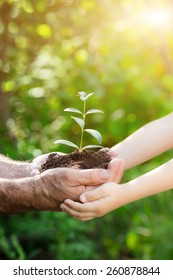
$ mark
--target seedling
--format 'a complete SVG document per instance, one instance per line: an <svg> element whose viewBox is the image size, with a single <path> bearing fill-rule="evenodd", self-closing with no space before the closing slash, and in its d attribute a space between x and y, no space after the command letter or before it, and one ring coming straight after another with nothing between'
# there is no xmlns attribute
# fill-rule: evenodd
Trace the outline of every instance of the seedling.
<svg viewBox="0 0 173 280"><path fill-rule="evenodd" d="M72 119L79 125L81 133L80 138L80 142L79 146L72 142L67 140L60 139L55 141L54 143L57 144L62 144L73 147L79 150L79 153L82 153L83 149L97 148L101 148L103 146L97 145L88 145L83 147L83 145L84 133L86 132L93 136L93 137L97 139L97 140L100 145L102 141L102 137L101 135L97 130L93 129L87 129L85 128L86 120L86 116L90 114L99 113L103 113L103 111L96 109L91 109L87 111L86 110L86 102L89 97L93 95L93 93L88 94L88 95L84 92L78 92L78 95L83 103L83 112L75 108L67 108L63 111L68 112L72 112L78 114L82 116L82 118L71 116Z"/></svg>

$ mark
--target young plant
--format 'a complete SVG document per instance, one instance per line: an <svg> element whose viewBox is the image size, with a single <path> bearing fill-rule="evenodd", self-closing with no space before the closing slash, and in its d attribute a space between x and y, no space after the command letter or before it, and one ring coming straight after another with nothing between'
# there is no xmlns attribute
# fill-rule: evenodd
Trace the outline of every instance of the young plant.
<svg viewBox="0 0 173 280"><path fill-rule="evenodd" d="M82 116L82 118L71 116L72 119L79 125L81 132L80 138L80 142L79 146L74 143L73 142L61 139L54 142L56 144L62 144L76 148L79 150L79 154L80 152L81 154L83 149L92 148L100 148L103 146L97 145L88 145L83 147L83 145L84 133L86 132L93 136L93 137L97 139L97 140L100 145L102 141L102 137L101 135L97 130L91 129L87 129L85 128L86 118L87 115L97 113L103 113L103 111L96 109L91 109L86 111L86 102L87 100L93 93L88 94L88 95L84 92L78 92L78 95L83 103L83 112L75 108L67 108L63 111L68 112L72 112L78 114Z"/></svg>

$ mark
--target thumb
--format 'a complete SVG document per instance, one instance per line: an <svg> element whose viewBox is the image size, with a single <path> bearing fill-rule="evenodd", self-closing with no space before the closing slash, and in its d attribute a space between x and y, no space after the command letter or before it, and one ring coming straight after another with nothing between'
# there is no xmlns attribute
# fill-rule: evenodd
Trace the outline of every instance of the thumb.
<svg viewBox="0 0 173 280"><path fill-rule="evenodd" d="M88 169L84 170L73 170L73 174L72 175L74 180L77 181L78 184L83 185L89 186L98 185L102 183L104 183L109 180L110 176L110 171L105 169Z"/></svg>
<svg viewBox="0 0 173 280"><path fill-rule="evenodd" d="M106 196L107 196L106 185L108 184L105 184L95 189L81 194L79 199L81 199L79 200L83 203L88 202L92 202L92 201L100 199Z"/></svg>

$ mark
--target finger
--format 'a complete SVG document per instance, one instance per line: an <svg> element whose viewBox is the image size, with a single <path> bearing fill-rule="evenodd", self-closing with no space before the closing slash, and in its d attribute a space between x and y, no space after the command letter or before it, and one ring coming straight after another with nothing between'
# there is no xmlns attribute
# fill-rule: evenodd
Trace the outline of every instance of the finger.
<svg viewBox="0 0 173 280"><path fill-rule="evenodd" d="M92 203L86 203L84 204L80 202L76 202L70 199L67 199L59 206L63 208L66 206L67 206L73 210L77 212L85 213L89 212L88 213L92 211L92 209L90 209L90 204Z"/></svg>
<svg viewBox="0 0 173 280"><path fill-rule="evenodd" d="M110 205L110 200L109 195L108 197L98 200L92 202L88 202L83 204L78 202L75 202L69 199L66 199L62 205L60 206L63 210L64 211L70 215L71 215L76 218L82 220L87 220L92 219L98 217L100 217L104 215L111 210L113 210L109 207Z"/></svg>
<svg viewBox="0 0 173 280"><path fill-rule="evenodd" d="M106 182L107 181L108 181L110 175L110 171L105 169L93 169L81 170L69 168L53 168L55 169L51 169L44 171L44 175L46 174L48 175L55 176L60 180L65 180L68 185L73 187L80 186L86 186L84 185L91 186L98 186L98 185Z"/></svg>
<svg viewBox="0 0 173 280"><path fill-rule="evenodd" d="M119 168L121 161L122 160L117 159L113 159L113 161L112 159L108 165L108 170L110 174L109 179L109 181L115 181L115 180L117 176L118 170L119 172Z"/></svg>
<svg viewBox="0 0 173 280"><path fill-rule="evenodd" d="M124 161L120 159L114 159L109 163L108 168L109 171L110 169L110 175L111 173L109 181L115 182L119 183L123 174L124 168Z"/></svg>
<svg viewBox="0 0 173 280"><path fill-rule="evenodd" d="M45 154L38 156L34 159L33 158L32 164L34 164L40 166L40 164L41 164L45 163L48 158L49 153L48 153L46 154Z"/></svg>
<svg viewBox="0 0 173 280"><path fill-rule="evenodd" d="M39 165L39 166L45 163L50 155L53 154L55 154L57 156L64 155L64 153L58 152L51 152L53 153L48 153L38 156L34 159L33 159L32 163Z"/></svg>
<svg viewBox="0 0 173 280"><path fill-rule="evenodd" d="M83 212L76 210L75 210L77 205L75 204L78 204L78 207L80 203L76 203L72 201L71 202L72 203L63 203L60 205L60 209L61 208L63 212L65 212L71 216L72 216L77 219L82 220L88 220L93 218L93 214L89 212ZM79 209L79 207L76 208ZM82 207L82 204L81 205Z"/></svg>
<svg viewBox="0 0 173 280"><path fill-rule="evenodd" d="M70 180L75 183L79 185L86 185L91 186L100 184L105 182L108 181L111 175L111 171L110 170L102 169L91 169L83 170L69 169L68 172L69 172Z"/></svg>
<svg viewBox="0 0 173 280"><path fill-rule="evenodd" d="M31 178L32 177L40 174L40 171L37 169L33 169L30 173Z"/></svg>
<svg viewBox="0 0 173 280"><path fill-rule="evenodd" d="M105 147L99 150L100 151L107 152L112 158L117 157L118 153L116 152L112 149Z"/></svg>
<svg viewBox="0 0 173 280"><path fill-rule="evenodd" d="M125 162L122 160L121 159L118 171L115 179L114 182L119 183L120 183L122 177L124 172L125 166Z"/></svg>
<svg viewBox="0 0 173 280"><path fill-rule="evenodd" d="M65 209L66 207L71 210L72 212L73 210L73 214L78 213L80 213L80 217L89 216L87 217L93 216L94 213L97 212L98 206L98 200L96 203L95 201L91 203L89 202L83 204L83 203L72 201L74 200L67 199L60 205L61 209Z"/></svg>
<svg viewBox="0 0 173 280"><path fill-rule="evenodd" d="M82 203L91 202L108 196L106 186L106 184L105 184L101 186L100 187L95 189L91 191L86 192L80 195L80 198L79 198Z"/></svg>
<svg viewBox="0 0 173 280"><path fill-rule="evenodd" d="M117 157L118 153L112 149L109 149L109 153L111 157Z"/></svg>

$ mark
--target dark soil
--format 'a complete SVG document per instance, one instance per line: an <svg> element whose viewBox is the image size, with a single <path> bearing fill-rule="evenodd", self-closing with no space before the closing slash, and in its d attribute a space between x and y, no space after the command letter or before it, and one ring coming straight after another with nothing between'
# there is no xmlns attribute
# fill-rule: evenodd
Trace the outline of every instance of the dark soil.
<svg viewBox="0 0 173 280"><path fill-rule="evenodd" d="M64 167L79 169L80 169L101 168L106 169L111 159L111 158L107 151L103 150L100 150L96 152L83 150L81 154L80 154L78 150L77 150L72 153L63 155L59 155L56 153L52 153L50 154L46 163L42 165L40 171L42 172L48 169Z"/></svg>

